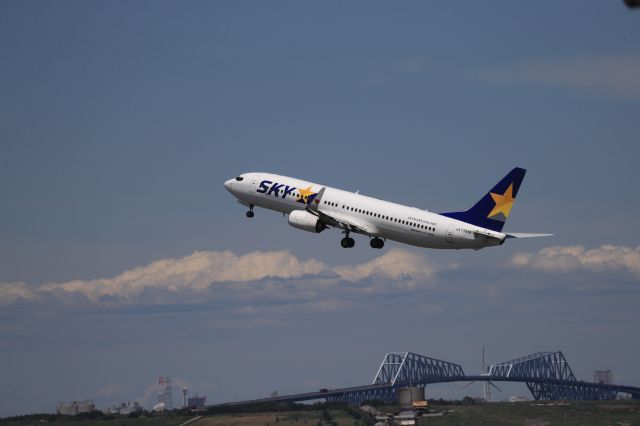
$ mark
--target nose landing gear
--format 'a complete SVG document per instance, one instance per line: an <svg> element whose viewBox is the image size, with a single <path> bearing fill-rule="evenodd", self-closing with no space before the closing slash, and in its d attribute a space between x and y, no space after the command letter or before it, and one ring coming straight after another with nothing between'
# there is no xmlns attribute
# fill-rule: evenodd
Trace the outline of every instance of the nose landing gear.
<svg viewBox="0 0 640 426"><path fill-rule="evenodd" d="M252 218L254 217L254 213L253 210L254 206L250 204L249 211L246 212L246 217L248 218Z"/></svg>

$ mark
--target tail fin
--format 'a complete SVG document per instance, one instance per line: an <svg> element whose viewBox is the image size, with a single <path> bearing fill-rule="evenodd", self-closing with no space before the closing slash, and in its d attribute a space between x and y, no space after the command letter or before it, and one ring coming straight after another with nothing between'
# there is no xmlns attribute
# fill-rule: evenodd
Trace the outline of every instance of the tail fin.
<svg viewBox="0 0 640 426"><path fill-rule="evenodd" d="M512 170L498 183L479 201L472 207L468 210L460 212L455 212L441 213L442 215L499 232L501 231L508 217L521 184L527 170L517 167Z"/></svg>

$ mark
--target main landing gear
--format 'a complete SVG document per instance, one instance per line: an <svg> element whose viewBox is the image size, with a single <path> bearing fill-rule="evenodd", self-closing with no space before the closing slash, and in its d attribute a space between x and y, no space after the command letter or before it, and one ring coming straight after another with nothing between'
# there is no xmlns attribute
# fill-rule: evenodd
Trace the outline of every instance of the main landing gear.
<svg viewBox="0 0 640 426"><path fill-rule="evenodd" d="M355 246L355 240L349 237L349 232L344 232L345 237L341 239L341 246L344 248L351 248ZM384 247L385 241L380 238L376 237L370 240L370 246L375 249L381 249Z"/></svg>
<svg viewBox="0 0 640 426"><path fill-rule="evenodd" d="M349 237L349 233L347 232L345 232L345 236L341 241L341 246L344 248L351 248L355 246L355 241L354 239Z"/></svg>
<svg viewBox="0 0 640 426"><path fill-rule="evenodd" d="M384 240L381 239L376 237L370 240L370 246L375 249L382 249L384 246Z"/></svg>
<svg viewBox="0 0 640 426"><path fill-rule="evenodd" d="M250 205L249 207L249 211L246 212L246 217L248 218L252 218L254 217L254 213L253 211L254 205Z"/></svg>

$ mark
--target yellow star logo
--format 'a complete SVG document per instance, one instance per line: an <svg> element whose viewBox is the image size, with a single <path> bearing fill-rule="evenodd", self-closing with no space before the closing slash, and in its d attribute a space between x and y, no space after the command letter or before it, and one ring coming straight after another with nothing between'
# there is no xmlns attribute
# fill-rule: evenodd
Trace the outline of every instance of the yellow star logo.
<svg viewBox="0 0 640 426"><path fill-rule="evenodd" d="M513 184L511 184L503 194L490 193L492 198L495 203L495 206L489 214L488 217L496 216L501 213L503 214L505 219L508 217L511 210L516 199L512 196L513 188Z"/></svg>
<svg viewBox="0 0 640 426"><path fill-rule="evenodd" d="M312 186L310 185L308 188L304 189L299 189L300 196L298 200L296 201L307 203L307 198L315 193L311 190Z"/></svg>

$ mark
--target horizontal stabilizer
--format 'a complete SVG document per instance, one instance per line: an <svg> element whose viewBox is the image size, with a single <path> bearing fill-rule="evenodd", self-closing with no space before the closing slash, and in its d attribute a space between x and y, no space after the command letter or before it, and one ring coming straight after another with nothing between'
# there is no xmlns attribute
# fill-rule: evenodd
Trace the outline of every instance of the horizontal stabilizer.
<svg viewBox="0 0 640 426"><path fill-rule="evenodd" d="M543 237L552 236L555 234L545 233L506 233L506 238L526 238Z"/></svg>

